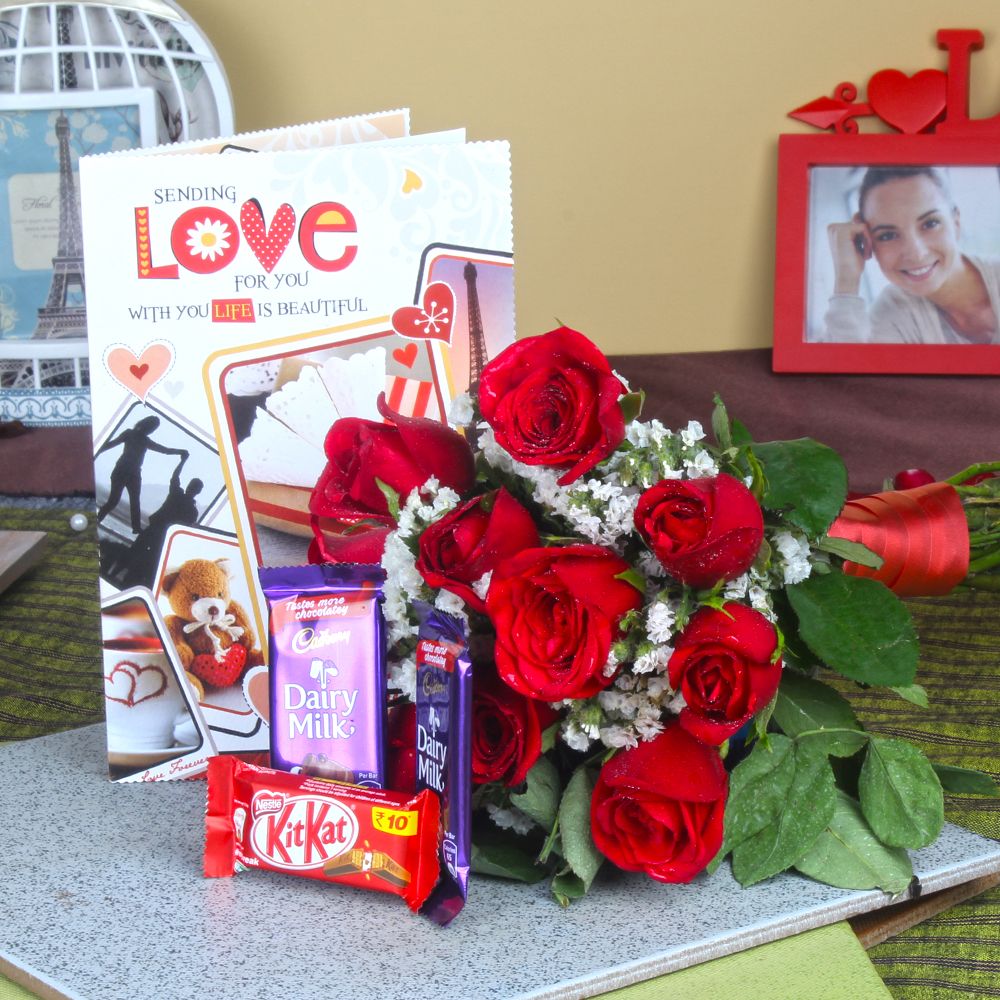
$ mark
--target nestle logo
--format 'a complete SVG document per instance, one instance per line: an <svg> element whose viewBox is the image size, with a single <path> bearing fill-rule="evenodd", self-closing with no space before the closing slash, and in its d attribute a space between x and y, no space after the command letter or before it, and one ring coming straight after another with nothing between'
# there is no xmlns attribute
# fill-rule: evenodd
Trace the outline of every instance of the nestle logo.
<svg viewBox="0 0 1000 1000"><path fill-rule="evenodd" d="M273 795L263 794L257 796L254 801L254 815L259 815L263 813L268 813L279 812L282 808L284 804L284 797L279 795Z"/></svg>

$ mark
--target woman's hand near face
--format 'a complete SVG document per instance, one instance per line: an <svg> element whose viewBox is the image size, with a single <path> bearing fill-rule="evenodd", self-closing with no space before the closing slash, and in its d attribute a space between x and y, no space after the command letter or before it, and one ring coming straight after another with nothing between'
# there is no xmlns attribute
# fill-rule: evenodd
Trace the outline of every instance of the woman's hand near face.
<svg viewBox="0 0 1000 1000"><path fill-rule="evenodd" d="M828 226L828 235L835 271L835 282L834 293L844 295L858 295L860 286L860 281L866 261L872 256L870 235L866 224L856 214L851 221L843 223L833 223Z"/></svg>

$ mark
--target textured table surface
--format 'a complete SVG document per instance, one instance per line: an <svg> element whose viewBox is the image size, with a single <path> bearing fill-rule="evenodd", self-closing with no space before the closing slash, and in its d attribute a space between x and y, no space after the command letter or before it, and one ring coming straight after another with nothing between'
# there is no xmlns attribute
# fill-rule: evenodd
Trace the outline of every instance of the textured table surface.
<svg viewBox="0 0 1000 1000"><path fill-rule="evenodd" d="M4 817L0 863L0 966L25 969L60 995L89 1000L125 1000L155 996L160 1000L252 1000L279 992L304 999L329 996L331 989L354 998L541 997L590 996L878 907L887 901L883 893L843 891L790 875L739 891L726 868L690 886L662 886L640 876L604 880L590 897L563 911L551 899L544 885L529 888L484 878L475 879L468 906L451 927L443 930L410 915L397 898L342 889L271 873L251 872L230 879L206 880L201 874L204 786L201 782L114 786L105 777L103 729L92 727L0 747L0 814ZM913 855L924 893L1000 869L1000 845L950 825L937 844Z"/></svg>

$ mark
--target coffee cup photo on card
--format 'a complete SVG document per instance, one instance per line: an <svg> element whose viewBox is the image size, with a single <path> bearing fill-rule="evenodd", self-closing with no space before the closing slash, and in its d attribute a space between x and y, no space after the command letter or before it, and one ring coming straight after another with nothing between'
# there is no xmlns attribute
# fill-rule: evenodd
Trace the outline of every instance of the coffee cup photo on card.
<svg viewBox="0 0 1000 1000"><path fill-rule="evenodd" d="M177 660L164 619L143 588L132 588L102 603L104 704L106 715L109 773L116 780L157 780L168 777L178 777L205 769L207 760L216 750L199 707L194 690Z"/></svg>

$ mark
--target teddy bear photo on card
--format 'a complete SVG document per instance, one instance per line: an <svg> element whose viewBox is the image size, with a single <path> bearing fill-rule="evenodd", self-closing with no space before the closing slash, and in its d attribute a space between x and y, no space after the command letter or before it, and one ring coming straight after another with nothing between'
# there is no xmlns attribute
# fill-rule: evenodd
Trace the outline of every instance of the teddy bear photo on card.
<svg viewBox="0 0 1000 1000"><path fill-rule="evenodd" d="M183 682L192 690L217 752L245 750L248 740L259 738L266 723L266 709L252 683L265 661L267 641L252 612L251 596L242 569L239 544L230 534L205 527L174 525L167 532L151 591L165 623L167 639L181 669Z"/></svg>

